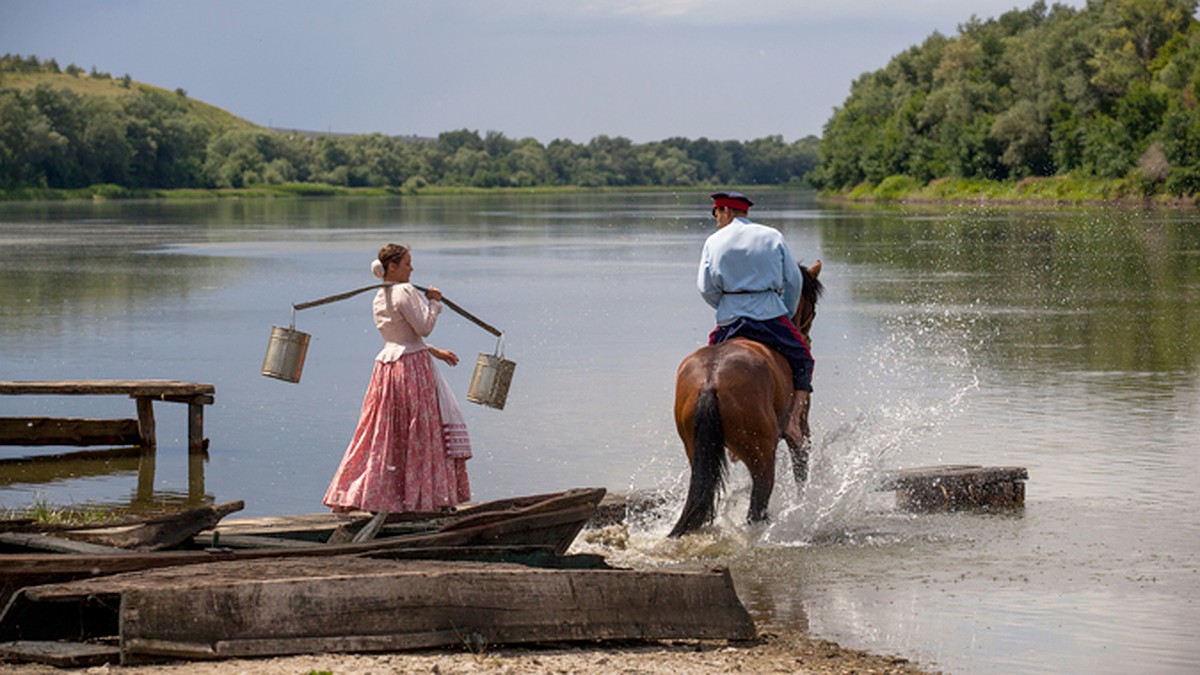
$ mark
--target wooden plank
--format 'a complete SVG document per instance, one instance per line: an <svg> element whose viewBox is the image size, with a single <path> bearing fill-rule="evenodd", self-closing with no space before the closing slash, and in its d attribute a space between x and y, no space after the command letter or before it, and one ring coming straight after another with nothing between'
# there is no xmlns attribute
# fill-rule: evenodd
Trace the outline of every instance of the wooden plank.
<svg viewBox="0 0 1200 675"><path fill-rule="evenodd" d="M100 555L107 555L127 553L125 549L74 540L65 538L32 533L0 532L0 543L58 553L66 553Z"/></svg>
<svg viewBox="0 0 1200 675"><path fill-rule="evenodd" d="M365 651L458 646L471 639L487 644L592 640L723 639L743 640L755 637L754 623L736 596L728 571L545 570L504 564L390 562L387 567L373 567L366 561L338 561L339 569L316 574L265 565L236 571L236 579L209 564L194 584L179 586L178 581L128 588L121 593L121 633L123 661L155 657L211 658L282 655L335 650Z"/></svg>
<svg viewBox="0 0 1200 675"><path fill-rule="evenodd" d="M476 547L551 546L558 555L563 554L594 512L605 491L601 488L585 488L539 497L534 501L554 501L556 510L545 513L518 510L503 522L479 524L470 527L448 531L432 531L396 536L381 536L370 542L296 548L218 550L169 550L108 555L56 555L41 553L16 553L0 556L0 607L19 589L30 586L154 568L186 566L222 560L247 560L263 558L322 557L429 548ZM325 514L311 518L314 522L329 517ZM480 504L478 510L486 512L488 504ZM233 533L254 533L251 531L233 529Z"/></svg>
<svg viewBox="0 0 1200 675"><path fill-rule="evenodd" d="M161 395L156 397L156 400L175 402L199 405L212 405L216 399L211 395Z"/></svg>
<svg viewBox="0 0 1200 675"><path fill-rule="evenodd" d="M245 534L299 537L311 535L313 539L319 538L321 534L330 532L341 524L360 525L370 519L370 514L355 512L351 514L338 514L330 512L279 516L265 516L225 518L220 525L221 535L234 534Z"/></svg>
<svg viewBox="0 0 1200 675"><path fill-rule="evenodd" d="M223 534L219 533L199 534L194 537L195 544L206 547L251 548L261 549L280 548L305 548L323 546L318 542L314 541L257 535Z"/></svg>
<svg viewBox="0 0 1200 675"><path fill-rule="evenodd" d="M170 380L142 380L68 380L46 381L0 381L0 395L89 395L122 394L133 396L194 396L215 394L215 386L211 384Z"/></svg>
<svg viewBox="0 0 1200 675"><path fill-rule="evenodd" d="M0 643L0 661L9 662L32 662L64 668L71 667L91 667L118 663L120 659L120 648L116 646L91 644L72 642L22 640Z"/></svg>
<svg viewBox="0 0 1200 675"><path fill-rule="evenodd" d="M355 543L370 541L374 539L379 532L386 520L389 514L385 510L378 513L354 535L351 541Z"/></svg>
<svg viewBox="0 0 1200 675"><path fill-rule="evenodd" d="M86 446L91 445L121 445L138 444L140 440L137 419L97 419L30 417L0 417L0 445L20 445L35 446L58 445Z"/></svg>
<svg viewBox="0 0 1200 675"><path fill-rule="evenodd" d="M226 515L244 509L244 501L238 500L216 505L211 505L128 524L101 528L74 529L61 533L65 537L110 546L139 551L153 551L171 548L187 541L202 531L214 528Z"/></svg>

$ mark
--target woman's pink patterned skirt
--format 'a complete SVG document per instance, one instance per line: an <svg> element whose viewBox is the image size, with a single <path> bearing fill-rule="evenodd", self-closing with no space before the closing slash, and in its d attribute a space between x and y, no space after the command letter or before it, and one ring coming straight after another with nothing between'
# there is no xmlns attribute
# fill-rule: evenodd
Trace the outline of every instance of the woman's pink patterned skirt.
<svg viewBox="0 0 1200 675"><path fill-rule="evenodd" d="M433 359L427 350L421 350L389 363L376 362L356 431L324 498L324 504L338 511L356 509L373 512L434 511L470 500L470 488L464 459L448 457L444 439Z"/></svg>

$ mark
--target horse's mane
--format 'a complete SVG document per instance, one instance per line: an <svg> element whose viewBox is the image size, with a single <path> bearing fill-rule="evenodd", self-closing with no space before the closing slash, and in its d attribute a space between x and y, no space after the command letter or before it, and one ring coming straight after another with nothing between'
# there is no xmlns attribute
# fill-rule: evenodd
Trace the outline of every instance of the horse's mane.
<svg viewBox="0 0 1200 675"><path fill-rule="evenodd" d="M802 277L802 284L801 295L815 307L824 290L824 285L820 280L811 274L808 267L799 264Z"/></svg>

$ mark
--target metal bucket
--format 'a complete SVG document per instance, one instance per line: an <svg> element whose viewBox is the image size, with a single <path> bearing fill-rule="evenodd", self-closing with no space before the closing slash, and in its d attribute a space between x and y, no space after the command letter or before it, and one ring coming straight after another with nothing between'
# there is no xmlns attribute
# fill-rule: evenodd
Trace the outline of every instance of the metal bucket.
<svg viewBox="0 0 1200 675"><path fill-rule="evenodd" d="M516 363L496 354L487 354L481 353L478 358L468 391L467 398L471 402L502 410L505 404Z"/></svg>
<svg viewBox="0 0 1200 675"><path fill-rule="evenodd" d="M310 339L310 335L296 330L292 327L286 328L274 325L261 371L263 375L298 384L300 379Z"/></svg>

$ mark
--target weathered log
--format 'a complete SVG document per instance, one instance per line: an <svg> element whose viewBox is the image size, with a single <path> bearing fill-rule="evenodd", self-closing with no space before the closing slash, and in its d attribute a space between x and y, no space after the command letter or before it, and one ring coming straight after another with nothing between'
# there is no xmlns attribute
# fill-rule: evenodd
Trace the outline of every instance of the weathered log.
<svg viewBox="0 0 1200 675"><path fill-rule="evenodd" d="M1013 508L1023 506L1025 493L1024 482L1028 477L1027 469L1020 467L987 467L972 465L946 465L898 470L886 473L878 485L879 490L895 490L897 507L909 511L943 511L976 508Z"/></svg>
<svg viewBox="0 0 1200 675"><path fill-rule="evenodd" d="M163 550L183 543L202 531L210 529L217 525L224 516L244 509L244 502L240 500L221 504L207 506L178 513L148 519L137 523L101 528L90 528L70 530L60 533L65 537L127 549L141 551Z"/></svg>
<svg viewBox="0 0 1200 675"><path fill-rule="evenodd" d="M210 658L280 655L329 651L374 651L452 646L619 639L753 639L754 624L735 594L728 571L547 570L500 564L327 560L324 573L310 561L264 561L234 570L223 562L192 569L194 582L182 583L168 574L157 584L148 575L139 587L127 587L121 594L121 636L123 663L163 657Z"/></svg>

